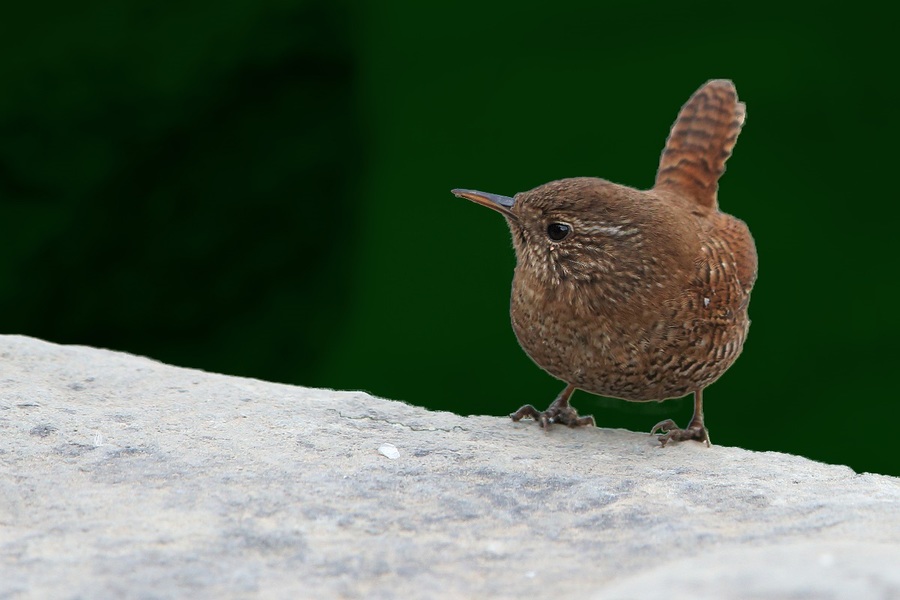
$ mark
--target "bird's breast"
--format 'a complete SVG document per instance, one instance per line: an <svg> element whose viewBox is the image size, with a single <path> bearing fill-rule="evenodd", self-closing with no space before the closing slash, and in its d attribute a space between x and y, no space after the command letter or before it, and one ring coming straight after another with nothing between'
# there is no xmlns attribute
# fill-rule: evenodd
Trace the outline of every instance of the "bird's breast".
<svg viewBox="0 0 900 600"><path fill-rule="evenodd" d="M657 296L633 298L627 307L604 296L601 289L588 301L562 286L546 287L526 278L515 278L511 298L511 318L513 329L522 348L536 364L555 377L590 393L636 401L648 401L683 396L714 381L734 362L740 352L749 322L744 305L723 315L711 301L695 303L689 286L663 288Z"/></svg>

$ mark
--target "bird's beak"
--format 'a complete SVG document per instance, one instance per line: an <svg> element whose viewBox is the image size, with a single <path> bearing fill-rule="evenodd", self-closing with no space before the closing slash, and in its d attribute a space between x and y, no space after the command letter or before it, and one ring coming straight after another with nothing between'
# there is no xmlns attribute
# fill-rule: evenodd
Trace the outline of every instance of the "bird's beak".
<svg viewBox="0 0 900 600"><path fill-rule="evenodd" d="M492 209L500 213L509 218L516 219L516 216L510 211L515 203L514 198L480 191L461 189L453 189L452 193L458 197L467 199Z"/></svg>

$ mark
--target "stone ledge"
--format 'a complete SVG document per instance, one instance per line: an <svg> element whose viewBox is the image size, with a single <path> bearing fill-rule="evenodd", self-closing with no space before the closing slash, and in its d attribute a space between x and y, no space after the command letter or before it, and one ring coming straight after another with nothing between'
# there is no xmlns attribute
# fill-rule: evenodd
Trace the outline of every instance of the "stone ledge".
<svg viewBox="0 0 900 600"><path fill-rule="evenodd" d="M226 596L388 598L771 598L775 597L884 598L900 596L900 480L782 454L684 442L660 448L648 434L602 429L542 431L531 423L513 424L506 419L438 413L360 393L301 388L184 369L117 352L52 344L21 336L0 336L0 597L125 597Z"/></svg>

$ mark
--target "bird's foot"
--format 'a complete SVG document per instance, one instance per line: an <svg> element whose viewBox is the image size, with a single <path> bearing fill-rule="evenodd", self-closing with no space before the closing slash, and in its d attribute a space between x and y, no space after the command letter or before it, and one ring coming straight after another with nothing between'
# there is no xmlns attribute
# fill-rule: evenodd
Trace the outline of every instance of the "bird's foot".
<svg viewBox="0 0 900 600"><path fill-rule="evenodd" d="M673 420L667 419L655 425L650 432L652 436L658 431L663 432L658 438L663 447L670 441L676 441L695 440L700 442L704 442L708 448L710 444L708 431L701 421L692 420L689 426L684 429L680 429Z"/></svg>
<svg viewBox="0 0 900 600"><path fill-rule="evenodd" d="M527 405L523 406L514 413L510 414L510 418L515 422L519 421L523 418L530 418L538 422L542 428L548 428L555 423L566 425L571 428L582 426L595 426L595 422L593 416L579 416L576 410L567 404L559 407L555 401L545 411L540 412L531 405Z"/></svg>

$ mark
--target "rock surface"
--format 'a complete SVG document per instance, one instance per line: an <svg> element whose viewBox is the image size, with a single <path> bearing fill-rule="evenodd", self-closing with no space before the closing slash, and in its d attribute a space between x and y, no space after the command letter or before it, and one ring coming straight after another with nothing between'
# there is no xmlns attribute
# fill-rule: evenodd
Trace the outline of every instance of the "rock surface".
<svg viewBox="0 0 900 600"><path fill-rule="evenodd" d="M401 598L900 598L900 480L782 454L685 443L660 448L649 435L618 430L557 428L545 433L532 423L433 412L361 393L308 389L172 367L145 358L84 347L60 346L20 336L0 336L0 598L206 597ZM826 438L827 443L852 443L852 438Z"/></svg>

